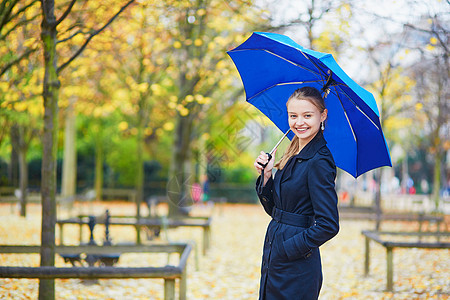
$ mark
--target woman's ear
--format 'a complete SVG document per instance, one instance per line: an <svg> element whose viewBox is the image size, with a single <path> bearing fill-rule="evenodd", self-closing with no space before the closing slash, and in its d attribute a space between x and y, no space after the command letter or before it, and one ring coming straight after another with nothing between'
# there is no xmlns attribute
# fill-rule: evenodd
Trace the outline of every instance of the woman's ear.
<svg viewBox="0 0 450 300"><path fill-rule="evenodd" d="M323 109L325 110L321 113L321 117L320 121L322 122L326 120L327 119L327 115L328 111L327 109Z"/></svg>

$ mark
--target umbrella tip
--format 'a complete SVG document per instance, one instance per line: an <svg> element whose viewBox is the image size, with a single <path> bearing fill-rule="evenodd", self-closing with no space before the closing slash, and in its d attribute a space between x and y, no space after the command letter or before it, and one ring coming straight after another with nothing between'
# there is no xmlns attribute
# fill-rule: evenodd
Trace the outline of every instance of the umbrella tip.
<svg viewBox="0 0 450 300"><path fill-rule="evenodd" d="M323 98L326 98L330 92L330 88L329 87L332 82L332 72L333 71L329 70L327 72L329 75L326 81L326 82L322 88L321 91L324 93Z"/></svg>

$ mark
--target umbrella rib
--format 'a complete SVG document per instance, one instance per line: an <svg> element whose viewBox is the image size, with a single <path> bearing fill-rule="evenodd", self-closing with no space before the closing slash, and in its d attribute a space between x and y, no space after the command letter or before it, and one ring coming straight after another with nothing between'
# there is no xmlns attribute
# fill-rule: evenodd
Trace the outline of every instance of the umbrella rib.
<svg viewBox="0 0 450 300"><path fill-rule="evenodd" d="M357 142L357 140L356 136L352 127L352 125L348 117L347 112L342 102L342 100L338 92L336 91L335 91L337 99L339 100L339 104L340 103L342 108L347 121L352 132L352 134L354 138L355 142ZM336 88L334 89L337 90L336 87L337 86L332 86Z"/></svg>
<svg viewBox="0 0 450 300"><path fill-rule="evenodd" d="M313 64L318 70L319 77L320 75L322 79L322 81L326 81L325 76L324 78L322 73L323 73L317 64L313 61L302 51L298 49L297 50L301 52L305 58Z"/></svg>
<svg viewBox="0 0 450 300"><path fill-rule="evenodd" d="M355 134L351 123L348 117L346 110L343 107L344 114L346 118L349 125L350 130L351 128L352 134L353 136L356 143L357 143L357 139ZM339 99L341 103L342 106L342 103L340 99Z"/></svg>
<svg viewBox="0 0 450 300"><path fill-rule="evenodd" d="M259 50L260 51L264 51L277 57L283 60L296 66L312 73L316 75L318 75L322 77L322 74L316 72L310 69L303 67L303 66L296 63L285 58L270 51L265 49L258 49L254 48L256 49L242 49L230 51L231 52L251 51ZM300 51L301 50L298 50L302 53L304 53ZM308 59L310 58L307 59L310 61L312 61ZM317 67L316 64L315 66Z"/></svg>
<svg viewBox="0 0 450 300"><path fill-rule="evenodd" d="M268 90L274 87L282 85L286 85L301 84L315 82L320 81L318 80L313 80L311 81L304 81L294 82L278 83L266 88L263 90L259 92L251 97L247 99L247 101L251 100L251 99L256 97L262 93L263 93Z"/></svg>
<svg viewBox="0 0 450 300"><path fill-rule="evenodd" d="M343 104L340 96L338 92L337 93L337 88L338 87L334 86L336 94L337 99L338 99L340 104L341 104L344 114L349 125L349 127L351 131L356 144L357 144L357 139L351 123L347 114L347 112ZM357 155L358 157L358 153L356 150L356 166L358 161Z"/></svg>
<svg viewBox="0 0 450 300"><path fill-rule="evenodd" d="M373 124L378 130L380 130L379 126L375 124L371 118L360 108L344 90L340 89L341 92L346 95L346 97L356 108L357 109ZM340 101L342 106L342 103L337 91L336 90L336 95ZM338 85L332 85L336 88L334 89L337 90ZM345 112L345 109L344 110Z"/></svg>

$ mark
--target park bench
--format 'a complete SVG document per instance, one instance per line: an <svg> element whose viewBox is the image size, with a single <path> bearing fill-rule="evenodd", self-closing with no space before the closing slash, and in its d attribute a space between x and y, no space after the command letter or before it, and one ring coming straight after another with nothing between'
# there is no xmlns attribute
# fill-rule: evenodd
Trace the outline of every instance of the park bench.
<svg viewBox="0 0 450 300"><path fill-rule="evenodd" d="M432 224L436 224L437 230L438 232L442 224L446 226L443 216L425 214L421 213L382 213L380 216L380 221L383 223L387 221L395 221L414 222L418 222L418 231L422 232L425 224L430 230ZM365 220L369 220L373 221L377 219L376 213L374 213L373 209L368 208L350 209L340 209L339 215L341 219Z"/></svg>
<svg viewBox="0 0 450 300"><path fill-rule="evenodd" d="M103 188L102 191L102 196L103 198L116 200L119 199L126 199L131 202L134 203L136 202L136 197L137 193L136 190L132 189L119 189L107 188Z"/></svg>
<svg viewBox="0 0 450 300"><path fill-rule="evenodd" d="M370 262L370 241L372 240L386 248L386 260L387 264L386 283L386 287L387 291L393 291L393 275L394 271L393 260L393 248L404 248L409 249L413 248L434 249L450 249L450 242L442 242L439 240L443 237L450 238L450 232L400 232L378 231L372 231L366 230L361 232L365 237L365 253L364 272L366 276L369 274ZM420 238L423 237L431 237L436 238L436 242L424 242L420 240L415 242L408 242L382 238L385 236L415 236Z"/></svg>
<svg viewBox="0 0 450 300"><path fill-rule="evenodd" d="M44 279L67 278L76 278L89 280L102 278L105 279L146 278L160 278L164 279L164 300L175 300L175 281L179 280L179 300L186 300L187 280L186 270L187 260L192 249L191 245L183 243L169 243L167 244L137 245L119 245L101 246L95 245L65 246L61 245L55 246L55 252L61 255L67 255L81 253L88 255L100 254L105 255L119 253L178 253L180 258L177 266L169 265L161 267L115 267L111 266L99 267L90 266L88 267L52 267L48 266L38 267L16 267L0 266L0 278L33 278ZM40 253L40 246L8 245L0 245L0 253L4 254L9 253L19 253L23 254L36 253Z"/></svg>
<svg viewBox="0 0 450 300"><path fill-rule="evenodd" d="M170 228L185 227L199 227L203 229L203 253L205 255L210 246L211 234L211 224L212 220L211 217L191 217L169 218L164 217L158 218L145 218L143 217L138 219L134 216L116 216L110 216L109 225L112 226L132 226L136 228L136 243L141 244L142 242L140 237L140 233L143 228L158 228L165 231ZM89 221L89 216L85 215L80 215L75 218L63 219L56 222L59 228L60 236L60 244L64 245L64 225L69 224L75 224L79 226L79 242L82 243L83 229L83 225L88 225ZM97 224L105 224L105 218L97 218Z"/></svg>
<svg viewBox="0 0 450 300"><path fill-rule="evenodd" d="M16 210L20 210L19 206L20 196L20 191L19 189L15 189L12 194L7 193L3 193L3 195L0 194L0 204L5 203L9 204L11 214L14 214ZM27 203L40 203L41 201L41 195L38 193L32 192L34 193L28 193L26 199L27 199Z"/></svg>
<svg viewBox="0 0 450 300"><path fill-rule="evenodd" d="M120 253L110 253L106 254L90 254L83 258L88 264L89 266L93 266L97 264L97 263L101 266L112 266L119 261ZM64 260L65 262L69 262L75 267L78 262L81 266L83 260L80 253L73 253L69 254L59 254ZM88 243L84 244L80 242L80 245L97 245L94 239L94 228L96 224L96 218L93 216L89 216L89 220L88 224L90 231L90 238ZM105 215L105 239L103 245L106 246L112 246L111 239L109 233L109 227L110 217L109 212L107 209Z"/></svg>
<svg viewBox="0 0 450 300"><path fill-rule="evenodd" d="M212 215L217 208L219 216L223 214L223 207L229 200L225 197L212 197L206 202L199 201L193 205L199 207L203 206L208 208L208 216ZM169 200L167 196L155 195L147 198L145 202L147 204L149 211L149 217L156 217L161 215L158 211L158 205L163 203L167 203Z"/></svg>
<svg viewBox="0 0 450 300"><path fill-rule="evenodd" d="M56 195L56 201L59 208L65 208L67 211L71 211L73 208L73 203L76 201L90 201L95 199L95 191L91 190L87 190L80 195L66 196ZM10 204L10 211L12 215L18 206L20 198L20 189L13 187L0 187L0 204L5 203ZM39 192L33 191L35 192L27 192L27 203L35 203L40 204L42 197Z"/></svg>
<svg viewBox="0 0 450 300"><path fill-rule="evenodd" d="M12 215L14 212L14 210L18 201L18 199L15 195L15 190L18 188L12 187L0 187L0 202L1 204L6 203L10 204L10 211Z"/></svg>

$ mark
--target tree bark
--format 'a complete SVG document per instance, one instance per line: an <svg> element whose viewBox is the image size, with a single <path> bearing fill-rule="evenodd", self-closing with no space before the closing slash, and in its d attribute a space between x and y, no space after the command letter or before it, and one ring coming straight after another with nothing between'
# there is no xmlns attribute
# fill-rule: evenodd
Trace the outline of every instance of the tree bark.
<svg viewBox="0 0 450 300"><path fill-rule="evenodd" d="M20 216L25 217L26 215L27 196L28 178L28 168L27 164L26 159L27 150L28 146L26 141L25 132L26 131L23 125L18 124L14 124L10 129L11 143L17 156L19 173L19 181L18 186L20 191L19 196L20 212Z"/></svg>
<svg viewBox="0 0 450 300"><path fill-rule="evenodd" d="M141 215L140 211L140 207L143 199L143 194L144 174L143 157L144 145L143 132L144 128L143 119L139 111L139 119L137 139L137 154L136 175L136 179L135 183L136 191L136 217L138 221Z"/></svg>
<svg viewBox="0 0 450 300"><path fill-rule="evenodd" d="M379 168L375 170L375 179L376 185L375 190L376 188L375 195L375 202L376 220L376 230L379 231L380 229L382 212L381 203L381 174L382 170Z"/></svg>
<svg viewBox="0 0 450 300"><path fill-rule="evenodd" d="M13 187L18 187L19 183L19 163L17 145L17 137L11 133L13 132L11 131L10 130L10 135L12 148L11 153L10 160L10 164L8 170L8 175L9 185Z"/></svg>
<svg viewBox="0 0 450 300"><path fill-rule="evenodd" d="M190 150L190 138L192 131L192 120L188 117L179 117L175 132L175 136L171 166L169 174L168 192L169 200L169 215L172 216L180 215L183 207L186 207L187 203L188 191L186 182L190 174L185 173L185 163L188 158L188 154Z"/></svg>
<svg viewBox="0 0 450 300"><path fill-rule="evenodd" d="M440 151L438 151L435 155L434 173L433 176L433 196L435 207L435 211L437 212L439 211L440 199L441 179L441 175L442 155Z"/></svg>
<svg viewBox="0 0 450 300"><path fill-rule="evenodd" d="M76 185L77 167L76 160L77 162L76 141L76 117L74 113L73 107L75 100L70 98L70 103L66 110L65 127L64 152L63 166L62 173L62 178L61 193L63 197L73 197L76 193Z"/></svg>
<svg viewBox="0 0 450 300"><path fill-rule="evenodd" d="M20 216L25 217L26 217L27 196L28 180L28 168L26 158L27 149L22 148L20 149L19 150L19 161L20 175L19 173L20 179L20 185L19 183L21 193L20 194Z"/></svg>
<svg viewBox="0 0 450 300"><path fill-rule="evenodd" d="M100 137L101 135L99 134L96 140L96 145L95 166L95 190L96 198L97 202L102 200L103 178L103 165L104 153L103 144ZM100 124L99 127L100 129Z"/></svg>
<svg viewBox="0 0 450 300"><path fill-rule="evenodd" d="M45 71L43 85L44 117L43 145L42 176L41 186L42 208L42 221L40 261L40 266L54 266L55 262L55 235L56 213L56 166L57 144L58 121L57 117L58 111L58 96L60 85L57 69L56 34L56 21L54 13L54 0L43 1L41 3L43 16L43 20L41 24L41 39L43 43L44 59L44 65ZM46 300L55 299L55 289L54 280L50 279L42 279L39 284L39 300Z"/></svg>

